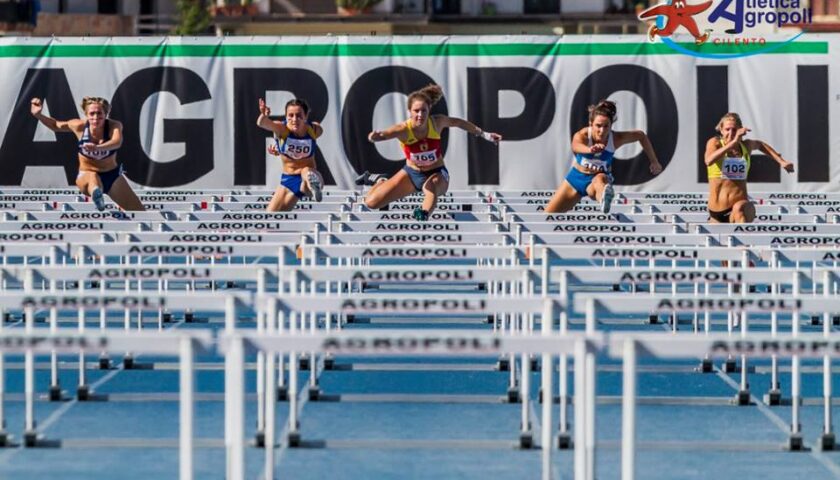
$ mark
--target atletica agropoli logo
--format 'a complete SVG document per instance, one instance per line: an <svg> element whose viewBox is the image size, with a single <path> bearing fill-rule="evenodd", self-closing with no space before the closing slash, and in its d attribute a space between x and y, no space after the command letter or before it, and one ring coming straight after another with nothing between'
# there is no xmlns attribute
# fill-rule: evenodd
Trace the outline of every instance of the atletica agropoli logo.
<svg viewBox="0 0 840 480"><path fill-rule="evenodd" d="M669 0L642 11L637 18L641 20L657 20L648 30L648 38L654 42L658 36L663 43L680 52L696 56L711 58L729 58L769 52L795 40L805 32L803 31L779 42L769 42L760 33L774 27L780 28L786 26L804 26L812 23L812 9L800 0L709 0L697 3L690 3L686 0ZM684 34L689 33L698 47L707 43L708 47L721 46L747 46L752 47L745 51L736 53L726 53L714 52L713 48L687 48L670 38L674 34ZM701 29L700 25L710 28Z"/></svg>

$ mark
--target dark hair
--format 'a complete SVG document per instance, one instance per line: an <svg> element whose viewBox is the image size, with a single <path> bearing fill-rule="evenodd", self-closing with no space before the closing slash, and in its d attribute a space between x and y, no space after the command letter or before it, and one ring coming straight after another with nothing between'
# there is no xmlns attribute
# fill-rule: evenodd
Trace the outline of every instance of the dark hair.
<svg viewBox="0 0 840 480"><path fill-rule="evenodd" d="M589 117L589 122L592 123L597 115L604 116L608 118L611 124L613 124L617 118L616 116L617 112L617 108L615 102L603 99L595 105L591 105L588 107Z"/></svg>
<svg viewBox="0 0 840 480"><path fill-rule="evenodd" d="M407 109L410 110L412 103L416 100L423 100L431 109L443 96L443 92L441 86L434 84L430 84L422 88L409 94L407 102Z"/></svg>
<svg viewBox="0 0 840 480"><path fill-rule="evenodd" d="M290 106L298 106L302 108L304 114L308 116L309 110L309 106L305 99L294 98L296 99L289 100L286 104L284 110L284 114Z"/></svg>

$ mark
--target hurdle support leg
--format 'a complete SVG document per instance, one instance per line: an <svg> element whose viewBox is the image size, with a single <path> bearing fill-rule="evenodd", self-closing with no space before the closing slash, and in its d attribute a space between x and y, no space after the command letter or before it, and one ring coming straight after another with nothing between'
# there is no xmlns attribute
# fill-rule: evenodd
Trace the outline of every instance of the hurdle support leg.
<svg viewBox="0 0 840 480"><path fill-rule="evenodd" d="M631 480L635 478L636 405L637 361L636 342L630 338L624 341L623 362L622 421L621 464L621 480Z"/></svg>
<svg viewBox="0 0 840 480"><path fill-rule="evenodd" d="M180 472L179 480L192 480L194 471L194 395L194 358L193 341L189 338L181 338L180 355L180 418L179 447L180 453L179 468Z"/></svg>

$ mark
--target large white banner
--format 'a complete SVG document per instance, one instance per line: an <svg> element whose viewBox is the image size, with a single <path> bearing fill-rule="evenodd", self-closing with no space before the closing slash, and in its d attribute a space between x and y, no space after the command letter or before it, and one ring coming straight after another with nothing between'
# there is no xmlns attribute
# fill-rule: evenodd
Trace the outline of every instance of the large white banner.
<svg viewBox="0 0 840 480"><path fill-rule="evenodd" d="M348 188L359 170L394 171L404 163L396 140L372 145L365 139L371 129L382 129L406 118L405 94L434 81L444 88L445 98L434 111L464 118L505 137L499 148L453 128L446 139L446 159L454 188L497 186L508 189L554 189L569 169L571 133L587 124L586 106L604 97L618 102L616 130L645 129L665 169L654 179L647 171L647 161L637 144L619 149L615 168L616 184L629 191L697 191L706 189L702 150L720 116L727 111L739 111L753 138L763 139L796 164L797 173L786 174L770 158L755 158L750 177L753 191L838 191L840 136L833 134L840 123L840 35L808 35L771 53L723 60L683 55L639 36L529 37L301 37L0 39L0 127L0 185L65 186L75 177L77 164L73 134L50 132L29 115L29 98L45 97L45 113L59 119L83 116L79 104L85 95L112 99L112 117L125 123L125 141L117 156L132 183L158 187L198 187L277 186L281 161L265 152L271 134L256 127L258 98L265 97L274 115L282 115L284 102L296 96L306 99L312 107L310 118L323 124L318 163L327 180Z"/></svg>

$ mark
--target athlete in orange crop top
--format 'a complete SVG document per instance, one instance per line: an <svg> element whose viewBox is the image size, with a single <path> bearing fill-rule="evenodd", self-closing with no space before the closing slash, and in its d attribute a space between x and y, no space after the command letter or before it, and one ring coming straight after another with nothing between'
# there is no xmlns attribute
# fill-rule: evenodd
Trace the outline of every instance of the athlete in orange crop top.
<svg viewBox="0 0 840 480"><path fill-rule="evenodd" d="M443 129L450 127L457 127L497 144L502 138L499 134L486 132L470 122L462 119L443 115L429 115L430 109L443 95L442 87L432 84L410 94L407 103L410 119L392 126L383 131L372 131L368 137L369 141L374 142L395 138L399 140L406 159L406 165L390 179L378 177L365 197L365 203L368 208L375 209L381 208L416 191L423 191L425 195L422 205L413 212L416 220L425 221L436 206L437 197L446 193L449 183L449 175L444 163L440 134ZM362 183L374 179L366 171L356 183Z"/></svg>
<svg viewBox="0 0 840 480"><path fill-rule="evenodd" d="M758 150L770 156L786 171L790 173L794 172L794 165L785 159L768 144L760 140L751 140L742 138L751 130L744 127L738 113L730 112L722 117L716 128L720 135L710 138L707 142L704 162L707 167L709 187L708 209L711 223L751 223L755 217L755 208L747 193L747 179L751 163L750 152Z"/></svg>

